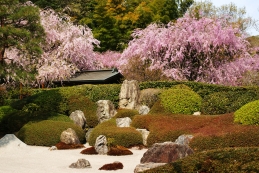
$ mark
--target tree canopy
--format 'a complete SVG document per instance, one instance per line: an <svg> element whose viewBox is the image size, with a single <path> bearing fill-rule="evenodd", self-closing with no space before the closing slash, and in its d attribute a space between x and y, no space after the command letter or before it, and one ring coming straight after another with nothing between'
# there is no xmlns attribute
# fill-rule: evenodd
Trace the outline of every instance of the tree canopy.
<svg viewBox="0 0 259 173"><path fill-rule="evenodd" d="M146 61L150 62L150 69L161 69L165 75L175 80L185 80L198 81L210 83L220 83L227 82L234 85L237 79L247 70L251 70L258 67L254 62L258 64L258 59L252 59L249 53L249 45L244 36L239 28L235 28L231 25L228 25L228 21L224 18L215 18L213 19L204 17L196 18L186 14L184 17L180 18L174 23L172 22L166 25L162 24L150 24L147 28L140 30L135 30L132 35L134 39L130 42L128 47L124 50L120 59L119 60L120 65L127 64L131 58L139 57L142 61ZM233 64L241 68L239 74ZM232 77L226 78L229 74L233 73Z"/></svg>
<svg viewBox="0 0 259 173"><path fill-rule="evenodd" d="M127 45L131 38L131 32L137 28L144 28L153 22L158 22L167 23L180 17L181 17L194 1L192 0L87 0L65 1L59 4L57 0L50 1L42 0L31 0L42 8L50 7L57 11L61 12L61 11L69 15L74 23L82 25L86 25L91 28L94 34L94 37L100 41L100 47L95 49L102 52L108 50L115 51L122 51Z"/></svg>
<svg viewBox="0 0 259 173"><path fill-rule="evenodd" d="M193 4L188 10L189 13L197 18L201 17L216 18L225 18L228 24L238 28L243 32L245 33L250 27L257 27L256 21L247 15L245 7L239 8L233 3L228 4L220 6L221 7L216 7L211 1L205 0L206 1L202 1L194 2Z"/></svg>
<svg viewBox="0 0 259 173"><path fill-rule="evenodd" d="M33 73L35 70L35 66L33 66L42 52L41 45L42 41L44 41L44 31L40 23L39 8L30 4L26 4L21 3L17 0L1 0L0 3L0 72L1 74L0 79L9 79L14 78L18 79L24 77L29 78L29 74ZM26 71L26 73L23 72Z"/></svg>

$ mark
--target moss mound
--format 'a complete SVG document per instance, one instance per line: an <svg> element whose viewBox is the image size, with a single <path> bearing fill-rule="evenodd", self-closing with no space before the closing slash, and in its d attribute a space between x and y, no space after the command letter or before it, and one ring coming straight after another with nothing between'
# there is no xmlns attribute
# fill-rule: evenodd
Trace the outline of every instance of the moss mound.
<svg viewBox="0 0 259 173"><path fill-rule="evenodd" d="M43 120L45 121L36 122L32 122L28 123L22 127L19 131L17 135L17 137L27 144L29 145L44 146L53 146L60 142L60 136L63 131L69 129L67 128L72 128L76 133L81 143L85 143L85 134L83 130L78 126L73 123L69 122L56 121L48 120Z"/></svg>
<svg viewBox="0 0 259 173"><path fill-rule="evenodd" d="M123 118L128 117L132 119L134 116L139 114L137 110L129 109L118 109L117 112L118 113L114 116L117 118Z"/></svg>
<svg viewBox="0 0 259 173"><path fill-rule="evenodd" d="M231 173L236 172L234 173L240 172L238 173L245 172L259 172L259 163L258 165L259 157L259 148L229 148L227 149L213 150L205 152L196 153L172 163L153 169L143 172L148 173L156 173L160 172L167 173L193 172L202 172L206 173L210 172L217 173Z"/></svg>
<svg viewBox="0 0 259 173"><path fill-rule="evenodd" d="M200 111L201 106L202 102L202 98L195 92L189 89L183 88L184 89L173 88L171 89L169 89L162 92L160 96L162 106L167 110L175 114L175 113L188 114L192 114L197 111Z"/></svg>
<svg viewBox="0 0 259 173"><path fill-rule="evenodd" d="M259 123L259 100L255 100L257 101L250 102L243 106L234 113L234 122L240 123L246 125L258 125Z"/></svg>
<svg viewBox="0 0 259 173"><path fill-rule="evenodd" d="M99 135L103 135L107 138L109 145L114 146L118 145L123 146L128 148L128 147L141 144L143 143L141 134L134 128L132 127L125 127L121 128L116 126L116 121L115 119L111 119L96 126L91 133L90 137L89 138L89 144L92 146L94 146L96 139Z"/></svg>

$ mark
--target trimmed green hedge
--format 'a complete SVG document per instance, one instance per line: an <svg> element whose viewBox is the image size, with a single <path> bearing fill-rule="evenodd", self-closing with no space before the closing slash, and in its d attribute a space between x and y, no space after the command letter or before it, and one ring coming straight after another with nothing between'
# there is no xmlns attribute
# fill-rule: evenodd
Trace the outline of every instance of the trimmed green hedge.
<svg viewBox="0 0 259 173"><path fill-rule="evenodd" d="M217 114L221 114L233 112L237 110L241 107L247 103L251 102L258 99L258 93L252 90L249 90L245 91L231 91L225 92L227 91L220 92L216 92L208 95L204 97L202 107L202 113L205 114L212 115Z"/></svg>
<svg viewBox="0 0 259 173"><path fill-rule="evenodd" d="M141 90L149 88L153 88L168 89L173 87L179 85L179 84L188 86L190 88L198 94L203 98L202 113L210 115L211 114L221 114L235 111L247 103L259 99L259 87L235 87L218 85L201 83L200 82L184 81L158 81L154 82L146 82L140 83L140 88ZM218 100L220 100L223 99L222 103Z"/></svg>
<svg viewBox="0 0 259 173"><path fill-rule="evenodd" d="M99 100L108 100L112 101L115 106L117 106L119 101L119 97L120 89L121 85L117 84L108 84L106 85L84 85L69 87L62 87L58 88L41 90L42 91L38 93L21 100L12 104L13 107L21 110L24 106L25 105L29 103L34 103L39 106L41 110L47 110L51 112L57 112L63 114L67 114L69 110L68 105L69 98L79 96L77 97L84 96L90 99L91 101L96 102Z"/></svg>
<svg viewBox="0 0 259 173"><path fill-rule="evenodd" d="M238 173L259 172L259 148L226 148L228 149L223 149L207 151L206 152L194 153L194 154L184 158L168 164L149 170L143 172L147 173L161 173L159 172L168 173L190 173L194 172L219 173Z"/></svg>
<svg viewBox="0 0 259 173"><path fill-rule="evenodd" d="M53 146L60 142L60 136L63 131L69 129L67 128L72 128L76 133L81 143L84 144L85 142L85 134L83 130L78 126L75 124L71 122L66 122L49 120L45 120L43 121L37 122L33 123L33 122L28 123L21 128L17 134L17 137L24 142L29 145L44 146Z"/></svg>
<svg viewBox="0 0 259 173"><path fill-rule="evenodd" d="M135 128L131 127L117 127L116 124L116 119L111 119L109 120L104 122L95 127L91 133L89 139L89 144L92 146L94 146L96 141L96 138L100 135L104 135L110 143L110 145L118 145L126 147L128 147L136 145L143 144L142 136Z"/></svg>
<svg viewBox="0 0 259 173"><path fill-rule="evenodd" d="M258 100L248 103L239 109L234 113L234 122L240 123L246 125L259 125L259 100Z"/></svg>
<svg viewBox="0 0 259 173"><path fill-rule="evenodd" d="M192 114L195 112L200 111L201 106L202 102L202 98L196 93L193 91L189 89L185 89L171 88L173 89L169 89L162 92L160 96L161 101L161 105L168 111L175 114L175 113L188 114Z"/></svg>

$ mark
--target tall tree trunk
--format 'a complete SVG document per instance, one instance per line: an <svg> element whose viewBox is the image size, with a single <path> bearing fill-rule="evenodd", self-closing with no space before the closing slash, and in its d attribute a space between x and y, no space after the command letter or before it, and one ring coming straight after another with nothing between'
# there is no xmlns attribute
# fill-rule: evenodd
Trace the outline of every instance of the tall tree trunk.
<svg viewBox="0 0 259 173"><path fill-rule="evenodd" d="M5 48L0 48L0 65L4 65L4 60Z"/></svg>

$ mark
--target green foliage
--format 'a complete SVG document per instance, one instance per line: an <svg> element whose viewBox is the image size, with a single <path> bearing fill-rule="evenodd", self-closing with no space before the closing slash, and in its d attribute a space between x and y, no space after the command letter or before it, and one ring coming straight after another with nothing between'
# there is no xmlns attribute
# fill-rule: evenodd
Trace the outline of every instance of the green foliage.
<svg viewBox="0 0 259 173"><path fill-rule="evenodd" d="M109 100L113 102L115 106L117 106L119 101L119 96L121 84L108 84L106 85L84 85L69 87L63 87L51 89L42 90L42 88L40 92L34 92L37 93L25 98L12 104L12 108L13 107L20 110L24 107L23 106L29 103L33 103L39 106L41 111L45 111L47 110L51 112L57 112L63 114L68 114L69 110L68 106L69 98L72 97L78 97L85 96L91 100L91 101L96 102L99 100Z"/></svg>
<svg viewBox="0 0 259 173"><path fill-rule="evenodd" d="M258 163L259 159L259 148L226 148L228 149L211 150L211 151L196 153L194 154L174 162L165 165L157 168L152 169L143 172L148 173L156 173L160 172L167 173L192 172L207 172L220 173L225 172L223 173L244 172L259 172L259 167Z"/></svg>
<svg viewBox="0 0 259 173"><path fill-rule="evenodd" d="M80 24L84 25L88 25L93 31L95 38L101 41L100 48L96 49L102 52L107 50L122 51L126 46L130 39L130 36L133 30L137 28L145 28L149 24L153 22L160 22L167 23L170 21L175 20L184 14L187 9L193 2L193 0L178 1L172 0L136 0L132 1L114 0L95 0L91 1L85 1L81 2L80 14L85 14L83 15L78 15L78 20Z"/></svg>
<svg viewBox="0 0 259 173"><path fill-rule="evenodd" d="M79 110L83 111L85 118L86 118L88 127L94 127L99 123L98 118L96 115L97 108L97 104L91 101L91 100L84 96L71 96L68 100L68 111L69 115L73 112L77 110Z"/></svg>
<svg viewBox="0 0 259 173"><path fill-rule="evenodd" d="M58 121L69 122L73 122L73 120L72 120L67 116L62 114L54 113L49 114L52 116L49 116L46 120Z"/></svg>
<svg viewBox="0 0 259 173"><path fill-rule="evenodd" d="M53 146L60 142L60 136L63 131L69 129L67 128L72 128L76 133L81 143L85 143L85 136L84 132L80 127L75 124L71 122L54 121L50 120L44 120L46 121L42 121L33 123L28 123L22 127L19 131L17 135L19 139L20 139L24 142L29 145L44 146Z"/></svg>
<svg viewBox="0 0 259 173"><path fill-rule="evenodd" d="M19 0L7 0L1 1L0 14L0 19L1 23L0 30L0 71L1 77L6 78L7 76L11 76L13 81L18 81L22 79L27 81L34 77L35 69L35 63L37 63L37 59L42 52L41 45L44 41L44 30L40 23L40 17L39 8L35 6L21 4ZM17 53L22 53L23 57L26 57L26 65L19 62L19 64L15 64L16 60L9 64L5 63L4 58L5 50L9 48L16 48L19 52Z"/></svg>
<svg viewBox="0 0 259 173"><path fill-rule="evenodd" d="M116 125L116 121L115 119L111 119L109 120L104 122L96 126L91 133L90 137L89 138L89 144L93 146L94 146L96 139L99 135L103 135L106 136L107 139L113 139L108 142L112 142L109 145L113 146L118 145L126 147L128 147L141 144L143 143L141 134L134 128L130 127L122 127L124 128L118 127Z"/></svg>
<svg viewBox="0 0 259 173"><path fill-rule="evenodd" d="M0 109L0 123L1 125L1 121L5 116L9 116L8 115L13 113L17 111L17 110L13 108L10 106L1 106Z"/></svg>
<svg viewBox="0 0 259 173"><path fill-rule="evenodd" d="M255 100L257 101L250 102L243 106L234 113L234 122L240 123L246 125L259 125L259 100Z"/></svg>
<svg viewBox="0 0 259 173"><path fill-rule="evenodd" d="M100 100L109 100L113 103L115 107L118 107L119 99L119 95L121 87L121 84L107 84L103 85L83 85L81 86L82 88L83 95L87 96L88 98L94 102L96 102Z"/></svg>
<svg viewBox="0 0 259 173"><path fill-rule="evenodd" d="M217 85L208 84L196 82L188 81L189 82L181 81L158 81L154 82L144 82L140 83L140 89L143 90L149 88L156 88L165 89L172 88L180 84L183 85L183 84L189 87L203 98L202 111L203 113L208 114L215 114L222 113L233 112L240 108L242 106L249 102L254 100L259 99L259 88L257 87L233 87ZM223 100L221 103L221 99Z"/></svg>
<svg viewBox="0 0 259 173"><path fill-rule="evenodd" d="M242 91L236 91L220 92L216 92L208 95L204 97L202 107L202 113L211 115L216 114L221 114L233 112L237 110L245 104L258 99L258 93L254 91L249 90L245 91L246 90Z"/></svg>
<svg viewBox="0 0 259 173"><path fill-rule="evenodd" d="M190 87L184 84L178 84L173 86L172 85L172 89L183 89L192 90Z"/></svg>
<svg viewBox="0 0 259 173"><path fill-rule="evenodd" d="M162 104L164 108L172 113L192 114L197 111L200 111L200 108L202 103L202 99L198 94L191 90L187 89L169 89L164 91L163 91L160 96L161 100L161 104Z"/></svg>
<svg viewBox="0 0 259 173"><path fill-rule="evenodd" d="M139 114L137 110L129 109L118 109L117 112L118 113L114 116L117 118L123 118L128 117L132 119L134 116Z"/></svg>
<svg viewBox="0 0 259 173"><path fill-rule="evenodd" d="M72 122L68 116L54 112L50 112L46 111L45 112L37 111L26 112L21 110L15 110L14 108L14 111L9 112L11 113L5 113L0 122L0 131L4 132L5 133L14 133L18 131L27 123L31 121L35 121L50 120L61 121L68 122Z"/></svg>

